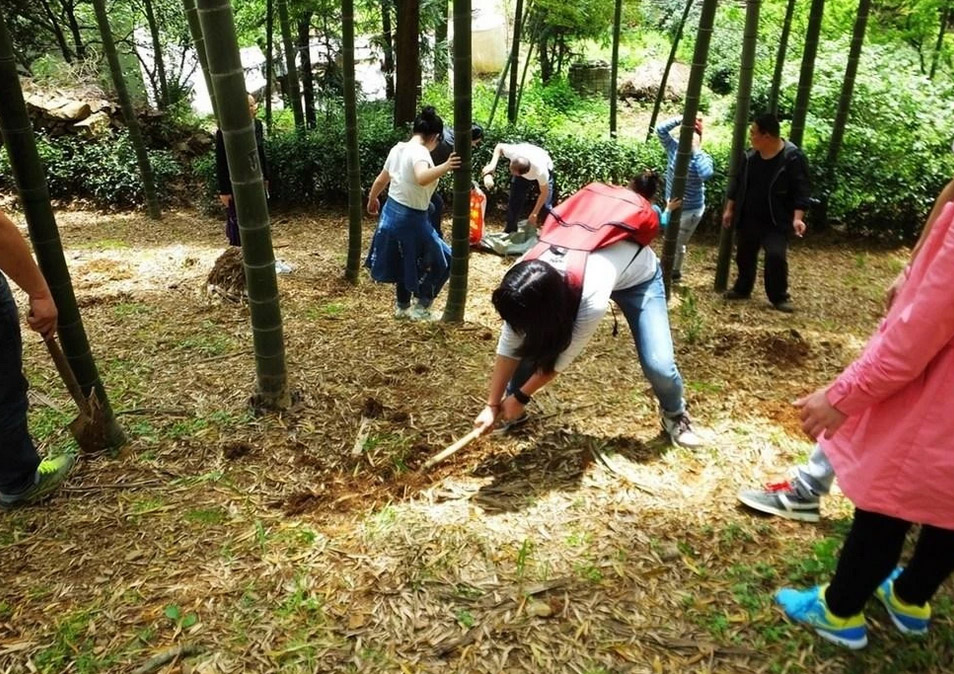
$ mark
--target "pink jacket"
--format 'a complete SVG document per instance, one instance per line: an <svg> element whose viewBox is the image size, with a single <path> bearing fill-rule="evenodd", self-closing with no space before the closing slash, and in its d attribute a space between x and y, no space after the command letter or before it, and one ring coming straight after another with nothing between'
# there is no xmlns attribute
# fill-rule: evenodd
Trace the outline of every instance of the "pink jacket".
<svg viewBox="0 0 954 674"><path fill-rule="evenodd" d="M828 402L849 417L831 440L818 439L834 468L842 490L857 507L910 521L954 530L954 204L948 203L936 221L890 311L858 359L839 376L827 392Z"/></svg>

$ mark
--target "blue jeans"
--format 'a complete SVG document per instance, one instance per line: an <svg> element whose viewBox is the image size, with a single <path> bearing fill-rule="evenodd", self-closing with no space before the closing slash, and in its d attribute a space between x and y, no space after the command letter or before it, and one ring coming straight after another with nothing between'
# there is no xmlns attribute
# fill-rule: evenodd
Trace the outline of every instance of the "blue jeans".
<svg viewBox="0 0 954 674"><path fill-rule="evenodd" d="M31 485L40 459L28 432L27 421L27 383L22 373L22 344L18 312L6 279L0 273L0 492L11 494L19 492Z"/></svg>
<svg viewBox="0 0 954 674"><path fill-rule="evenodd" d="M529 192L533 186L538 185L536 181L528 180L519 176L512 176L511 185L507 208L505 232L510 233L517 231L517 223L524 213ZM549 193L544 205L545 209L551 208L554 202L556 188L554 171L549 171ZM542 217L537 224L542 226Z"/></svg>
<svg viewBox="0 0 954 674"><path fill-rule="evenodd" d="M685 412L682 378L675 363L673 346L668 318L668 311L661 269L658 265L653 278L641 284L613 292L611 298L620 308L630 326L641 367L660 404L663 414L674 417ZM522 360L507 387L507 392L511 393L525 383L533 373L533 369L527 360Z"/></svg>

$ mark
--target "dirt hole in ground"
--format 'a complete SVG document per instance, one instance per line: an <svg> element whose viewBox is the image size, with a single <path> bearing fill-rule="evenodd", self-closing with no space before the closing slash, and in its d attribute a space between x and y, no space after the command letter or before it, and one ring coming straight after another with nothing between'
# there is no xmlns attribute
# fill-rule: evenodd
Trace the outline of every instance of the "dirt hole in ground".
<svg viewBox="0 0 954 674"><path fill-rule="evenodd" d="M255 448L251 443L243 441L233 441L225 444L222 449L222 452L225 459L232 461L239 459L253 452Z"/></svg>

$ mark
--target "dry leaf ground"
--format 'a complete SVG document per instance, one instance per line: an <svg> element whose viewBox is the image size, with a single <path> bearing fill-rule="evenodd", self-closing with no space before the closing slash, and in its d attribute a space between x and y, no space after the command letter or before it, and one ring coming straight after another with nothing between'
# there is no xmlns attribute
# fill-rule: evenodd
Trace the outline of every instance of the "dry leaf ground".
<svg viewBox="0 0 954 674"><path fill-rule="evenodd" d="M139 215L61 214L63 243L94 351L130 442L118 459L82 460L65 488L45 506L0 514L0 672L132 672L158 654L170 656L155 672L850 672L947 671L954 655L954 615L949 584L939 594L931 637L909 642L895 634L881 609L870 606L871 647L851 656L784 622L769 597L781 583L813 584L829 577L851 506L837 494L823 503L824 522L815 526L758 517L736 507L736 489L781 475L809 450L789 401L832 378L856 354L877 322L883 290L908 254L827 236L796 243L790 260L797 314L773 312L762 298L729 306L711 292L715 245L702 241L692 249L687 276L670 305L679 360L694 418L712 443L696 452L671 447L659 433L658 417L625 326L614 339L611 316L577 364L537 399L536 419L511 435L483 438L424 475L415 469L428 457L468 431L484 394L498 327L488 296L509 262L486 254L472 255L467 322L459 326L398 323L391 318L392 290L363 278L356 288L342 281L347 225L341 213L283 215L274 219L275 254L296 268L280 278L289 371L303 405L282 416L253 417L246 406L255 383L247 307L205 293L205 279L224 246L221 222L192 212L169 212L158 225ZM37 338L28 337L25 358L34 401L30 425L48 452L68 448L69 402ZM195 644L202 652L180 659L169 649Z"/></svg>

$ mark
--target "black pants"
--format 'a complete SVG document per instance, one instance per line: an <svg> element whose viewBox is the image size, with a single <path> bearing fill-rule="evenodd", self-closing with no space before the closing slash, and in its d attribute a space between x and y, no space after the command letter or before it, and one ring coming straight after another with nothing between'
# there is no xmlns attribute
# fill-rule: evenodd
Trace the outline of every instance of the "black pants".
<svg viewBox="0 0 954 674"><path fill-rule="evenodd" d="M519 176L512 176L506 218L505 233L512 233L518 230L518 221L528 212L527 203L529 195L536 199L539 195L538 183L533 180L528 180ZM544 204L545 209L552 207L555 202L556 192L555 173L551 170L549 174L549 192ZM539 216L538 227L542 226L545 211L543 208Z"/></svg>
<svg viewBox="0 0 954 674"><path fill-rule="evenodd" d="M769 301L775 304L789 300L788 287L788 269L787 262L788 234L770 225L742 221L738 226L736 258L738 273L733 290L742 296L750 296L756 280L759 250L765 249L764 282L765 288Z"/></svg>
<svg viewBox="0 0 954 674"><path fill-rule="evenodd" d="M910 522L856 508L853 524L843 546L835 575L826 593L826 599L831 612L840 617L848 617L860 612L879 584L889 576L898 563ZM929 600L954 569L954 531L923 524L912 558L894 584L895 595L903 602L921 606Z"/></svg>
<svg viewBox="0 0 954 674"><path fill-rule="evenodd" d="M6 280L0 273L0 492L11 494L21 491L30 486L40 460L27 428L27 385L22 373L22 346L18 312Z"/></svg>

